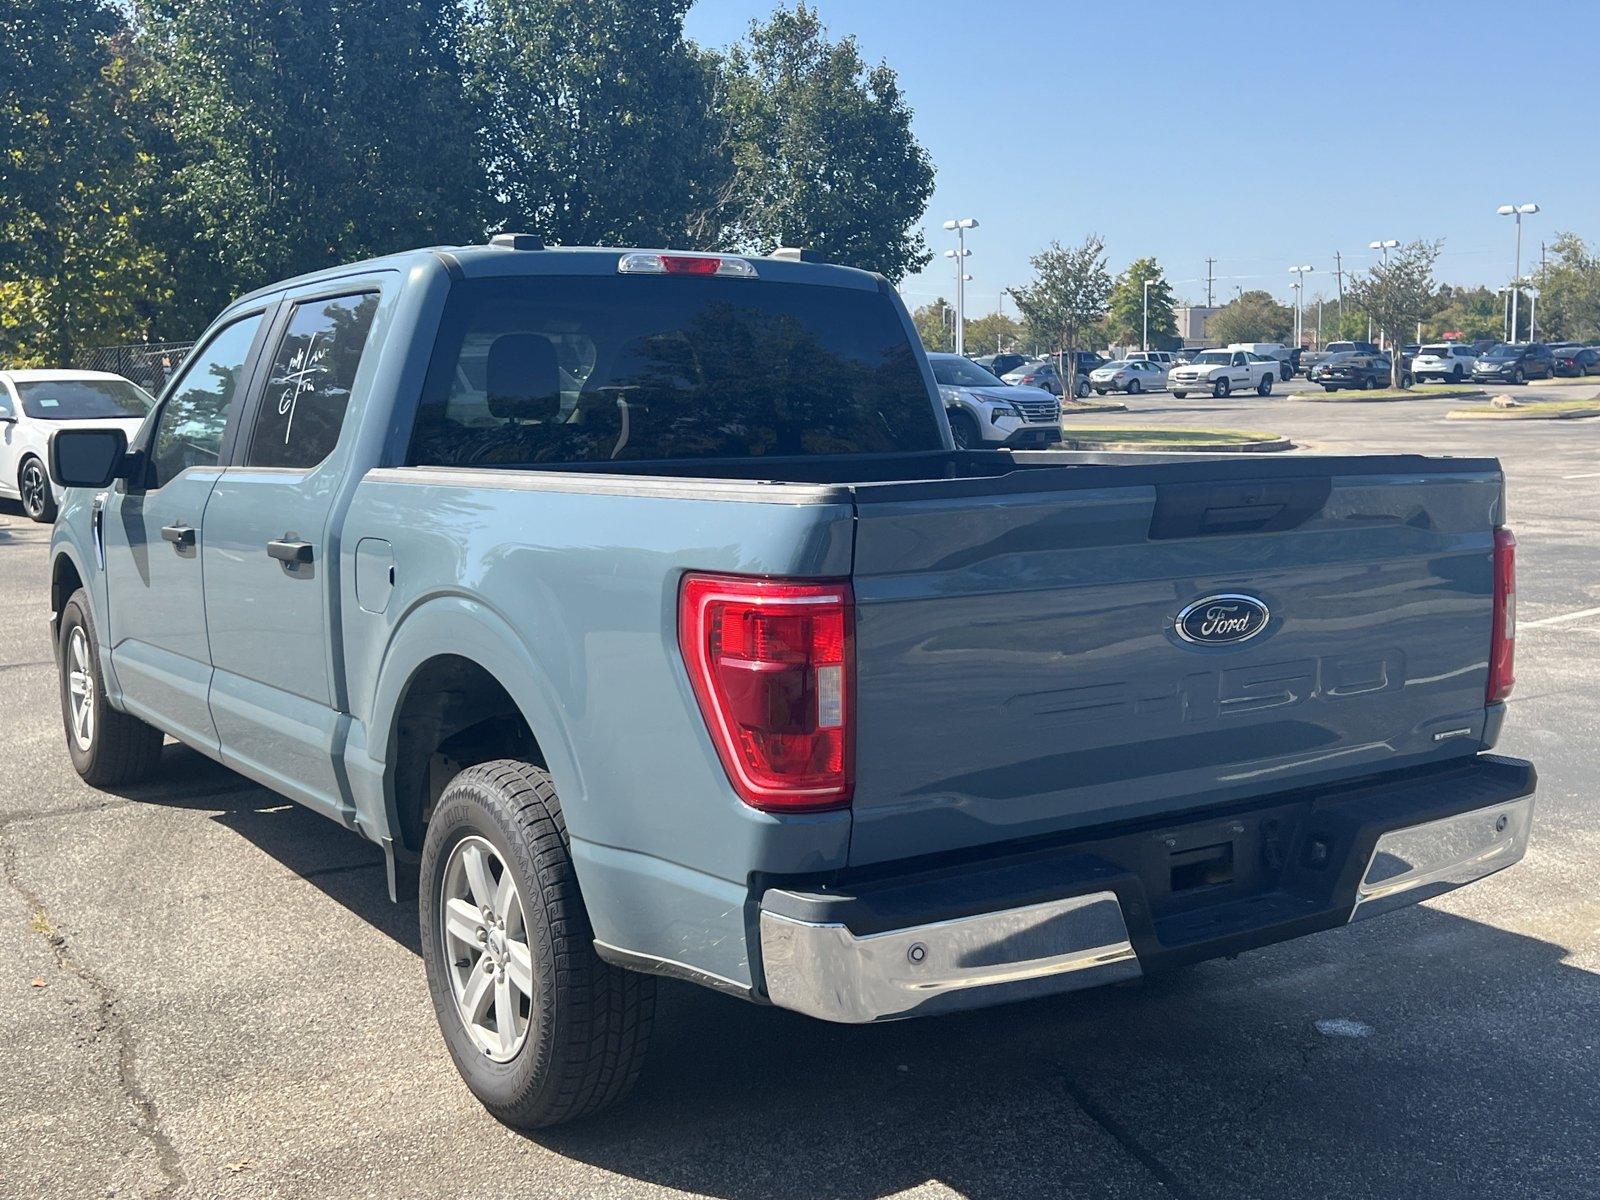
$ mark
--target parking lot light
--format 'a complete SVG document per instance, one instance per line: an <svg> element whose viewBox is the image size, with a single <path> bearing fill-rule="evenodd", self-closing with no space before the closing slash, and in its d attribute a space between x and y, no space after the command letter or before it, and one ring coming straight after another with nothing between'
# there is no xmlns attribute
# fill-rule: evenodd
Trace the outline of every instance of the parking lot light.
<svg viewBox="0 0 1600 1200"><path fill-rule="evenodd" d="M1142 324L1142 339L1141 350L1149 351L1148 338L1148 296L1150 287L1154 284L1161 282L1160 277L1145 279L1142 283L1142 299L1143 303Z"/></svg>
<svg viewBox="0 0 1600 1200"><path fill-rule="evenodd" d="M1294 286L1296 295L1294 339L1297 346L1303 342L1304 276L1315 271L1311 265L1290 266L1289 273L1298 275L1298 280Z"/></svg>
<svg viewBox="0 0 1600 1200"><path fill-rule="evenodd" d="M945 251L945 256L955 260L957 277L956 302L956 323L954 345L955 353L964 354L964 327L965 323L964 300L965 282L971 277L965 273L964 259L970 255L964 244L965 231L979 227L975 218L962 218L944 221L943 228L957 233L958 249Z"/></svg>
<svg viewBox="0 0 1600 1200"><path fill-rule="evenodd" d="M1516 344L1518 329L1518 291L1514 288L1521 283L1520 256L1521 228L1523 216L1538 213L1540 209L1537 203L1525 203L1520 205L1502 204L1497 209L1498 215L1514 217L1516 229L1515 234L1515 263L1513 277L1514 289L1511 297L1510 342Z"/></svg>

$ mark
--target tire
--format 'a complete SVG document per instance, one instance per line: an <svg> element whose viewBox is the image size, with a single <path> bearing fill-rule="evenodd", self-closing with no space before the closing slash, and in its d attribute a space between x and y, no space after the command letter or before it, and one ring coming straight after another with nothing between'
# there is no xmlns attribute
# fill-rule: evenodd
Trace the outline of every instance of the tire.
<svg viewBox="0 0 1600 1200"><path fill-rule="evenodd" d="M1400 385L1402 390L1408 390L1415 386L1416 380L1414 376L1408 372L1402 373Z"/></svg>
<svg viewBox="0 0 1600 1200"><path fill-rule="evenodd" d="M949 419L953 440L957 449L972 449L980 446L982 442L981 434L976 422L971 415L963 411L957 410L947 414Z"/></svg>
<svg viewBox="0 0 1600 1200"><path fill-rule="evenodd" d="M1098 387L1094 389L1094 390L1097 395L1103 396L1107 394L1107 389Z"/></svg>
<svg viewBox="0 0 1600 1200"><path fill-rule="evenodd" d="M1180 399L1184 399L1188 396L1188 391L1175 391L1171 393L1174 398Z"/></svg>
<svg viewBox="0 0 1600 1200"><path fill-rule="evenodd" d="M525 762L502 759L467 767L447 785L427 829L420 867L420 919L424 966L438 1021L451 1055L466 1085L495 1118L518 1130L546 1127L593 1114L621 1100L634 1087L644 1061L653 1023L656 979L605 963L594 951L592 929L579 892L560 803L547 772ZM475 985L485 996L480 1016L496 1025L467 1024L456 997ZM503 904L491 932L482 918L475 878L488 884L490 904ZM475 937L459 940L445 932L444 914L454 911L456 928L476 923ZM507 1000L510 1014L504 1026L498 1020ZM501 883L508 874L514 887L508 896Z"/></svg>
<svg viewBox="0 0 1600 1200"><path fill-rule="evenodd" d="M39 457L31 455L23 460L19 468L18 481L19 496L25 513L31 520L41 523L52 523L56 517L57 507L47 470Z"/></svg>
<svg viewBox="0 0 1600 1200"><path fill-rule="evenodd" d="M1459 364L1452 369L1450 380L1453 384L1459 385L1463 381L1465 373Z"/></svg>
<svg viewBox="0 0 1600 1200"><path fill-rule="evenodd" d="M1081 399L1085 398L1089 395L1090 387L1086 379L1080 377L1075 384L1074 393L1077 399Z"/></svg>
<svg viewBox="0 0 1600 1200"><path fill-rule="evenodd" d="M1139 394L1142 390L1142 385L1139 380L1135 379L1128 384L1127 391L1129 395Z"/></svg>
<svg viewBox="0 0 1600 1200"><path fill-rule="evenodd" d="M164 737L161 731L130 715L110 708L100 674L97 637L86 591L79 588L64 607L56 650L63 723L69 755L75 770L89 785L101 788L135 784L151 775L159 763Z"/></svg>
<svg viewBox="0 0 1600 1200"><path fill-rule="evenodd" d="M1518 368L1513 371L1510 382L1514 385L1523 385L1525 381L1524 373Z"/></svg>
<svg viewBox="0 0 1600 1200"><path fill-rule="evenodd" d="M1379 385L1377 379L1371 375L1363 378L1361 385L1361 390L1377 390Z"/></svg>
<svg viewBox="0 0 1600 1200"><path fill-rule="evenodd" d="M1212 390L1214 398L1228 398L1231 394L1231 382L1225 377L1216 381Z"/></svg>
<svg viewBox="0 0 1600 1200"><path fill-rule="evenodd" d="M1264 397L1272 395L1273 377L1269 372L1261 380L1256 389L1258 395Z"/></svg>

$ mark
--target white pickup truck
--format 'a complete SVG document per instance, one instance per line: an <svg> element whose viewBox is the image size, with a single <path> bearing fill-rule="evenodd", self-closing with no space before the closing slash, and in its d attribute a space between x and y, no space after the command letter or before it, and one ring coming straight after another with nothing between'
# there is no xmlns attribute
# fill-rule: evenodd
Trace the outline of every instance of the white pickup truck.
<svg viewBox="0 0 1600 1200"><path fill-rule="evenodd" d="M1242 350L1209 350L1201 353L1191 362L1177 367L1168 376L1168 390L1176 398L1182 399L1191 391L1209 390L1212 395L1219 398L1250 389L1263 396L1269 395L1282 367L1276 360Z"/></svg>

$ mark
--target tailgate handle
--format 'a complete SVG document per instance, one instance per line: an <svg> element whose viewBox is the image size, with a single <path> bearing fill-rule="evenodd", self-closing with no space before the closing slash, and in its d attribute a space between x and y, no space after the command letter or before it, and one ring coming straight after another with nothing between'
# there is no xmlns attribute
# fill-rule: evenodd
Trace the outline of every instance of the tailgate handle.
<svg viewBox="0 0 1600 1200"><path fill-rule="evenodd" d="M1249 532L1273 532L1297 528L1322 510L1332 489L1332 478L1314 478L1234 483L1159 484L1148 536L1154 540L1200 537Z"/></svg>

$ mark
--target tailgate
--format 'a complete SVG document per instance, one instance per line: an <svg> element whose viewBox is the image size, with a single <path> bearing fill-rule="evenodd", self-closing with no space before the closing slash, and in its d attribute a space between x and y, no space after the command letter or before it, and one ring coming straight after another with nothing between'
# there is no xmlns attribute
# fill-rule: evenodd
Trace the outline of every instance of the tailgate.
<svg viewBox="0 0 1600 1200"><path fill-rule="evenodd" d="M851 863L864 864L1183 810L1480 750L1491 627L1493 530L1502 513L1502 478L1494 462L1378 458L1061 468L989 480L858 488L854 581L857 609L858 735ZM1214 597L1241 597L1262 607L1225 599L1213 619L1191 605Z"/></svg>

